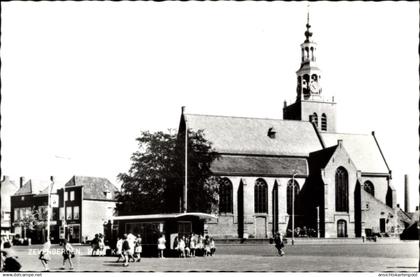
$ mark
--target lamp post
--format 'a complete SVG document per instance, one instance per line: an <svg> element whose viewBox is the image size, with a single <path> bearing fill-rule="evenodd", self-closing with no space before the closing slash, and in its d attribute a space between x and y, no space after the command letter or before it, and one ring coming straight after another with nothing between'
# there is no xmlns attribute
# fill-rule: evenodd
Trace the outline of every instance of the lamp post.
<svg viewBox="0 0 420 277"><path fill-rule="evenodd" d="M50 179L51 181L48 187L48 196L47 213L47 241L50 241L50 226L51 208L51 189L53 188L54 184L54 178L52 175Z"/></svg>
<svg viewBox="0 0 420 277"><path fill-rule="evenodd" d="M296 171L292 176L292 245L294 245L294 234L295 226L294 228L295 223L294 221L295 213L294 209L295 203L295 176L297 175Z"/></svg>

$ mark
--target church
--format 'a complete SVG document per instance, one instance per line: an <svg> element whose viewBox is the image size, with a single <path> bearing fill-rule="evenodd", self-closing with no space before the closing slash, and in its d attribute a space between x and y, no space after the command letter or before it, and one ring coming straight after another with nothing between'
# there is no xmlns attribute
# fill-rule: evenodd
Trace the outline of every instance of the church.
<svg viewBox="0 0 420 277"><path fill-rule="evenodd" d="M372 232L391 237L398 234L396 192L392 185L392 173L382 152L374 132L367 134L336 133L336 104L333 99L324 99L322 92L322 73L317 64L317 45L313 40L308 17L304 41L301 45L301 56L300 67L297 72L297 93L295 102L289 105L285 101L283 111L283 119L254 118L188 114L183 108L181 116L178 135L185 138L185 130L203 131L206 138L220 157L212 163L211 170L214 175L220 177L218 213L217 218L207 222L206 226L209 233L216 238L271 238L276 231L290 237L293 229L296 237L300 235L327 238L346 237L350 238L361 237Z"/></svg>

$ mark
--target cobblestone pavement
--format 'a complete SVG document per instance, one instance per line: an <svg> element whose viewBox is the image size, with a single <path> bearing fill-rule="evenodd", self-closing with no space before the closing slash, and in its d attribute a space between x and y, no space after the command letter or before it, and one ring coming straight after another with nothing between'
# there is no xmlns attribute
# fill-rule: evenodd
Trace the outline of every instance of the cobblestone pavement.
<svg viewBox="0 0 420 277"><path fill-rule="evenodd" d="M286 245L286 255L282 257L278 256L273 246L269 244L255 245L218 245L216 256L210 257L180 258L142 258L141 262L132 263L127 267L123 267L122 263L116 263L116 257L90 257L90 247L84 246L75 246L78 253L73 261L75 271L156 271L160 272L185 271L203 272L208 271L253 271L318 272L323 271L346 272L371 272L386 271L409 272L418 271L419 261L419 241L403 242L395 244L381 244L311 245ZM38 259L37 251L41 246L14 246L16 251L23 266L22 271L42 271L43 267ZM52 260L50 264L51 271L68 271L68 264L66 270L61 269L62 263L61 248L53 245L52 252Z"/></svg>

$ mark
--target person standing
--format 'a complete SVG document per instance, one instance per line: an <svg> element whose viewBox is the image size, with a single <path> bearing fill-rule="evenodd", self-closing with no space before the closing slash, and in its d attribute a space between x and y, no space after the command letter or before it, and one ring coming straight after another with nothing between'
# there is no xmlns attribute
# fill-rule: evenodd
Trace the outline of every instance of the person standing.
<svg viewBox="0 0 420 277"><path fill-rule="evenodd" d="M162 233L160 238L158 240L158 255L160 258L164 258L164 251L166 248L166 240L164 234Z"/></svg>
<svg viewBox="0 0 420 277"><path fill-rule="evenodd" d="M211 256L215 255L216 249L215 242L212 236L210 239L210 252L211 250L210 254Z"/></svg>
<svg viewBox="0 0 420 277"><path fill-rule="evenodd" d="M120 237L118 237L118 240L116 244L116 255L118 256L118 260L116 261L117 263L121 260L119 259L124 259L123 252L122 254L123 239Z"/></svg>
<svg viewBox="0 0 420 277"><path fill-rule="evenodd" d="M50 241L46 241L48 242L44 243L42 250L40 252L39 259L40 259L43 266L45 270L45 271L49 271L48 264L49 261L51 260L50 253L51 242Z"/></svg>
<svg viewBox="0 0 420 277"><path fill-rule="evenodd" d="M69 261L69 265L70 265L69 269L72 270L73 270L73 266L72 259L73 258L75 257L74 250L70 243L69 244L65 238L63 241L63 265L62 269L65 269L65 264L67 260Z"/></svg>
<svg viewBox="0 0 420 277"><path fill-rule="evenodd" d="M142 245L142 239L140 234L138 234L136 239L135 242L135 257L137 260L137 262L139 262L141 261Z"/></svg>
<svg viewBox="0 0 420 277"><path fill-rule="evenodd" d="M196 242L196 238L194 234L190 236L190 245L189 245L190 247L191 257L195 257Z"/></svg>

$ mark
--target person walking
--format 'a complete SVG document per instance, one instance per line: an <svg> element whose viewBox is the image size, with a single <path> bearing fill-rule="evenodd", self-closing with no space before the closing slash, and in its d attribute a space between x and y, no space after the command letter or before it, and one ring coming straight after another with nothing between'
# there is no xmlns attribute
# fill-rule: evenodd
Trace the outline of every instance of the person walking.
<svg viewBox="0 0 420 277"><path fill-rule="evenodd" d="M102 234L99 234L98 238L98 242L99 256L105 256L106 250L105 248L104 237Z"/></svg>
<svg viewBox="0 0 420 277"><path fill-rule="evenodd" d="M140 234L138 234L136 239L135 242L135 255L134 255L137 260L137 262L139 262L141 261L142 245L142 239Z"/></svg>
<svg viewBox="0 0 420 277"><path fill-rule="evenodd" d="M130 244L127 238L127 234L124 234L124 240L122 246L122 254L124 258L124 265L122 266L128 266L129 264L129 259L131 255L130 250Z"/></svg>
<svg viewBox="0 0 420 277"><path fill-rule="evenodd" d="M40 252L39 258L43 266L45 271L49 271L48 264L48 263L51 259L50 252L51 243L48 239L48 241L44 243L42 250Z"/></svg>
<svg viewBox="0 0 420 277"><path fill-rule="evenodd" d="M162 233L160 238L158 240L158 255L160 258L164 258L164 251L166 248L166 240L164 234Z"/></svg>
<svg viewBox="0 0 420 277"><path fill-rule="evenodd" d="M93 240L91 241L91 245L92 249L91 256L97 255L99 248L99 234L95 234L95 236Z"/></svg>
<svg viewBox="0 0 420 277"><path fill-rule="evenodd" d="M65 238L63 241L63 265L62 269L66 269L65 268L66 261L68 261L70 266L69 269L72 270L73 270L73 266L72 259L73 258L75 257L74 250L70 243L69 244Z"/></svg>
<svg viewBox="0 0 420 277"><path fill-rule="evenodd" d="M283 238L281 233L277 232L275 235L274 240L275 246L280 256L284 256L285 254L284 249L283 251L284 245Z"/></svg>

